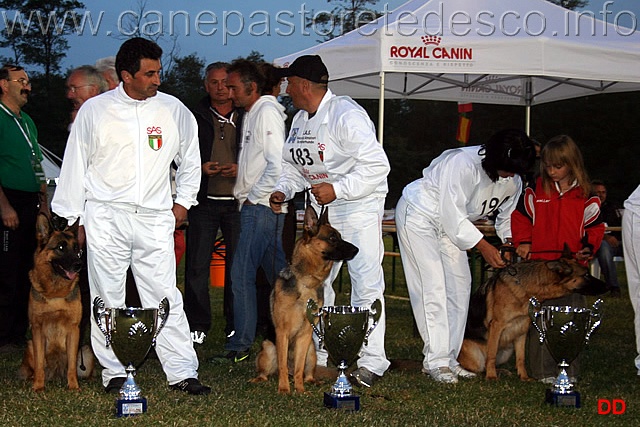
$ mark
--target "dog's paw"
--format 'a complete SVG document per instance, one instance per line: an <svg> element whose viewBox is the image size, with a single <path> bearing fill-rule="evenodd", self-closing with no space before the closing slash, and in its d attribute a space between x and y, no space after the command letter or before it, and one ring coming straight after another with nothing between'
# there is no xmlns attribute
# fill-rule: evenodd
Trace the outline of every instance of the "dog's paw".
<svg viewBox="0 0 640 427"><path fill-rule="evenodd" d="M318 382L314 377L304 378L304 383L316 385L319 384L319 380Z"/></svg>
<svg viewBox="0 0 640 427"><path fill-rule="evenodd" d="M258 375L258 376L249 380L250 383L258 383L267 381L268 379L266 376L262 375Z"/></svg>
<svg viewBox="0 0 640 427"><path fill-rule="evenodd" d="M278 389L278 393L281 394L290 394L291 392L289 384L285 385L287 386L281 385L279 385Z"/></svg>

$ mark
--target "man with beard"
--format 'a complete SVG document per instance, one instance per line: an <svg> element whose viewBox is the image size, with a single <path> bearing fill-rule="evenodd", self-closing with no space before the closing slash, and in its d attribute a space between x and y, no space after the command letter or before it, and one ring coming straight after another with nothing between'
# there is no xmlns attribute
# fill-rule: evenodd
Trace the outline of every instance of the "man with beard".
<svg viewBox="0 0 640 427"><path fill-rule="evenodd" d="M39 211L48 213L45 176L41 164L43 158L38 145L38 134L33 120L21 109L27 102L31 89L31 83L25 70L21 67L13 65L4 65L0 70L0 213L2 220L0 227L0 351L10 351L24 344L28 323L27 310L30 285L28 273L33 263L33 256L36 246L35 229L36 219Z"/></svg>

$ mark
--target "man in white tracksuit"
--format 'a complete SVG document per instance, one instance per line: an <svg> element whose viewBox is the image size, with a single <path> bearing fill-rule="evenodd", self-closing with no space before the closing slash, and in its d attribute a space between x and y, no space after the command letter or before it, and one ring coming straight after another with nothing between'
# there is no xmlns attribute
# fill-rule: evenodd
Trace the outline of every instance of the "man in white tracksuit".
<svg viewBox="0 0 640 427"><path fill-rule="evenodd" d="M491 267L500 268L505 266L498 249L488 243L473 221L497 214L495 225L497 235L504 243L511 238L510 219L522 189L520 175L532 166L535 155L533 145L525 133L517 130L507 130L496 133L485 145L447 150L433 161L423 172L423 177L406 186L396 208L395 217L402 261L415 320L424 344L423 372L442 383L456 383L459 377L472 379L476 375L462 368L456 360L463 341L471 288L471 275L466 251L475 247Z"/></svg>
<svg viewBox="0 0 640 427"><path fill-rule="evenodd" d="M625 262L625 266L630 299L634 310L634 321L636 340L636 347L637 355L635 359L635 364L637 373L640 377L640 187L639 185L624 203L624 212L622 226L623 249Z"/></svg>
<svg viewBox="0 0 640 427"><path fill-rule="evenodd" d="M189 110L174 97L158 92L161 50L157 44L143 38L134 38L123 43L116 58L116 67L122 83L116 89L87 100L79 110L68 140L58 186L52 204L52 210L72 223L79 217L82 223L80 238L82 244L86 235L89 280L92 299L99 296L104 300L106 307L124 307L126 270L131 267L142 303L145 308L156 308L165 296L169 301L170 311L166 325L157 338L156 351L171 388L194 394L208 394L211 388L201 385L197 378L198 359L191 342L189 326L183 309L182 297L176 285L176 269L173 235L174 229L185 221L188 209L195 204L200 181L200 161L196 122ZM91 334L93 350L104 369L101 375L106 392L117 392L125 379L125 370L111 348L106 348L105 337L93 320ZM176 200L171 199L170 166L173 160L178 166L176 177Z"/></svg>
<svg viewBox="0 0 640 427"><path fill-rule="evenodd" d="M388 191L387 178L390 168L386 154L376 138L374 126L364 109L350 98L336 96L327 88L328 72L319 55L298 57L288 68L279 69L283 77L288 77L287 93L291 96L294 105L301 110L294 118L283 152L283 173L272 196L272 207L277 213L283 201L310 186L313 205L318 212L320 205L329 207L329 220L332 226L339 230L343 238L359 248L359 253L347 264L352 286L351 305L369 308L376 299L384 303L384 278L381 264L384 253L381 227L385 198ZM369 387L389 368L384 347L385 323L384 307L379 323L362 350L357 369L351 374L357 383ZM335 293L331 285L341 268L341 262L336 262L324 286L324 306L334 305ZM323 350L318 352L318 364L326 364L327 353Z"/></svg>

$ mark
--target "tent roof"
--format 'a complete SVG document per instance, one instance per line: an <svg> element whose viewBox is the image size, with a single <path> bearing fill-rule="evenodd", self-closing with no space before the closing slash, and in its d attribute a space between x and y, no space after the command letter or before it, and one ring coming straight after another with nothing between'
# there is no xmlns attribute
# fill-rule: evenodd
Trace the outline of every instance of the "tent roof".
<svg viewBox="0 0 640 427"><path fill-rule="evenodd" d="M355 98L380 98L381 75L384 71L384 98L408 98L519 105L530 105L598 93L640 90L640 33L595 19L587 13L570 11L543 0L475 0L411 0L375 21L337 38L276 60L276 64L286 66L300 55L316 54L321 56L330 72L330 86L334 92L349 95Z"/></svg>

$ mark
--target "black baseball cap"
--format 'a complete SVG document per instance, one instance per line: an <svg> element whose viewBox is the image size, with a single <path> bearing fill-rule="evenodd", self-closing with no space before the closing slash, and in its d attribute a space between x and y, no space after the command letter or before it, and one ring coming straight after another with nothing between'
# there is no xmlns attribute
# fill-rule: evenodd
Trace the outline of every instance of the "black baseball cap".
<svg viewBox="0 0 640 427"><path fill-rule="evenodd" d="M329 79L329 74L327 69L319 55L305 55L297 58L289 66L289 67L277 69L278 74L282 77L296 76L316 83L328 83Z"/></svg>

